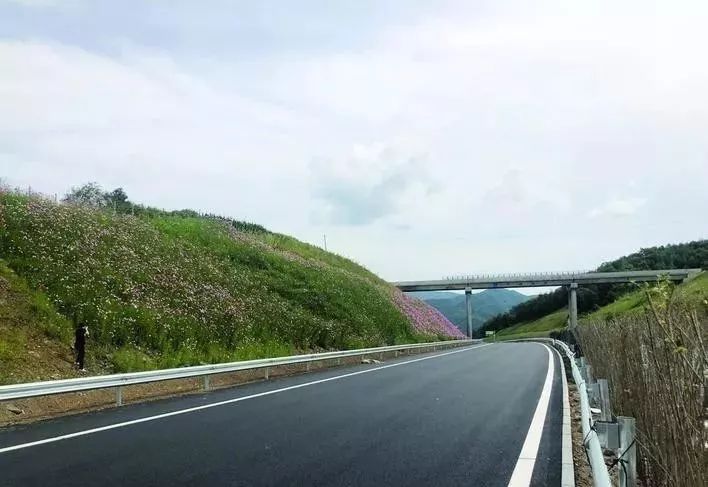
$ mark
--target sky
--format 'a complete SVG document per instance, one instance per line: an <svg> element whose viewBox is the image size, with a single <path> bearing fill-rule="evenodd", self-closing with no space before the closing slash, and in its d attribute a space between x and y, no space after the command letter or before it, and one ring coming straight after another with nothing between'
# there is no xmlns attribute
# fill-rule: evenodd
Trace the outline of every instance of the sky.
<svg viewBox="0 0 708 487"><path fill-rule="evenodd" d="M698 1L424 1L420 0L166 1L0 0L0 177L7 184L59 196L76 185L94 180L107 189L123 187L131 200L168 209L190 208L250 221L323 247L356 260L388 280L436 279L452 275L589 269L643 247L707 238L708 182L708 2Z"/></svg>

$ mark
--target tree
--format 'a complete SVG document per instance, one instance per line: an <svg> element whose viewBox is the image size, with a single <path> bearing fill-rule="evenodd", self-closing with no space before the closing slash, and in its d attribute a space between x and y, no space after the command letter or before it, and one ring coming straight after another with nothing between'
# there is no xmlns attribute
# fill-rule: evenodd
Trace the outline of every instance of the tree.
<svg viewBox="0 0 708 487"><path fill-rule="evenodd" d="M81 205L99 208L104 207L107 205L106 195L98 183L94 182L90 182L78 187L72 187L71 191L65 195L62 201L73 204Z"/></svg>
<svg viewBox="0 0 708 487"><path fill-rule="evenodd" d="M110 208L113 208L116 212L121 213L129 212L130 208L132 204L128 199L127 195L123 189L119 187L110 192L104 194L105 199L107 204Z"/></svg>

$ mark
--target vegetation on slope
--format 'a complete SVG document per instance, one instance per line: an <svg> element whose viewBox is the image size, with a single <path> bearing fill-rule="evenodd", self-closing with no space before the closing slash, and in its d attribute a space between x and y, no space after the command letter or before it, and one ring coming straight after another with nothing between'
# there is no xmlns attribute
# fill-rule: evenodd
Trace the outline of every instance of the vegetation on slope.
<svg viewBox="0 0 708 487"><path fill-rule="evenodd" d="M125 198L124 205L100 204L57 204L48 200L0 191L0 258L65 319L56 321L52 336L67 341L76 322L88 323L91 331L90 348L100 349L115 370L131 370L282 355L304 350L353 348L460 336L459 332L441 315L428 312L424 304L413 304L387 284L357 264L291 238L266 231L261 227L221 218L199 216L190 211L170 212L135 206Z"/></svg>
<svg viewBox="0 0 708 487"><path fill-rule="evenodd" d="M680 268L708 268L708 239L688 243L647 248L635 253L601 265L596 271L600 272ZM492 318L480 329L479 334L483 335L486 330L500 330L519 324L537 320L562 308L567 305L567 289L559 288L549 293L542 294L513 308L509 312ZM578 290L578 312L583 313L590 312L615 301L623 295L637 289L631 284L582 285Z"/></svg>
<svg viewBox="0 0 708 487"><path fill-rule="evenodd" d="M637 286L637 289L623 296L611 303L579 317L581 323L587 321L610 321L614 318L628 314L645 312L649 305L649 298L660 293L670 293L672 302L704 309L708 312L708 272L703 272L695 277L679 285L675 285L669 282L650 285L645 284ZM569 310L565 307L559 310L535 320L519 324L500 330L497 334L496 340L552 336L568 338L565 334L560 335L566 328Z"/></svg>
<svg viewBox="0 0 708 487"><path fill-rule="evenodd" d="M649 298L659 292L667 292L671 294L672 301L683 304L700 306L708 296L708 272L702 272L697 276L677 286L670 283L658 286L641 286L636 290L625 295L613 302L581 317L582 320L603 320L607 321L622 314L645 311L649 304Z"/></svg>
<svg viewBox="0 0 708 487"><path fill-rule="evenodd" d="M70 350L70 326L66 319L57 312L44 294L30 289L25 281L8 268L5 262L0 259L0 384L38 380L42 378L57 378L71 375L73 368L73 360Z"/></svg>
<svg viewBox="0 0 708 487"><path fill-rule="evenodd" d="M533 321L528 322L515 325L511 327L500 330L496 336L496 340L542 337L548 337L551 333L561 331L566 327L568 316L568 311L566 307L555 312Z"/></svg>

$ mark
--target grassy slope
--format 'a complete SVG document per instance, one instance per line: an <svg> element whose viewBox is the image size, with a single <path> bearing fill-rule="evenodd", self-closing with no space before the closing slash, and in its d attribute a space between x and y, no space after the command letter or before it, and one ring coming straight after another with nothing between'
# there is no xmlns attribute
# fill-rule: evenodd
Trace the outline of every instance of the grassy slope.
<svg viewBox="0 0 708 487"><path fill-rule="evenodd" d="M519 324L499 331L497 335L497 340L538 337L543 337L548 336L550 332L559 330L565 327L568 314L567 308L564 308L534 321Z"/></svg>
<svg viewBox="0 0 708 487"><path fill-rule="evenodd" d="M704 271L694 278L677 287L677 296L681 299L694 303L699 303L708 304L706 301L708 298L708 271Z"/></svg>
<svg viewBox="0 0 708 487"><path fill-rule="evenodd" d="M499 332L497 336L497 340L539 337L546 337L553 331L559 331L565 328L568 312L566 308L531 322L524 323L510 327ZM646 289L639 289L591 313L581 316L580 319L608 319L619 314L642 310L647 303ZM708 295L708 272L703 272L696 277L675 287L674 298L689 303L707 303Z"/></svg>
<svg viewBox="0 0 708 487"><path fill-rule="evenodd" d="M0 259L0 384L32 381L50 378L60 378L75 375L70 347L70 326L66 319L57 312L43 293L32 291L25 281L8 268L5 262Z"/></svg>
<svg viewBox="0 0 708 487"><path fill-rule="evenodd" d="M407 306L400 293L356 263L283 235L264 232L241 232L226 221L160 213L141 218L52 203L8 193L0 193L0 258L26 282L25 290L39 296L64 319L56 321L52 339L66 347L75 321L87 321L92 332L89 350L119 371L283 355L302 350L363 347L441 338L449 333L444 322L432 313L418 313L419 306ZM9 345L20 330L0 332L0 346L16 350L19 346ZM5 369L18 358L8 352ZM29 314L22 321L33 321Z"/></svg>
<svg viewBox="0 0 708 487"><path fill-rule="evenodd" d="M646 290L644 289L638 289L638 290L628 294L613 302L593 312L583 316L581 319L600 319L605 320L620 314L641 310L648 304ZM708 272L703 272L690 280L675 287L673 298L688 303L699 303L708 298Z"/></svg>

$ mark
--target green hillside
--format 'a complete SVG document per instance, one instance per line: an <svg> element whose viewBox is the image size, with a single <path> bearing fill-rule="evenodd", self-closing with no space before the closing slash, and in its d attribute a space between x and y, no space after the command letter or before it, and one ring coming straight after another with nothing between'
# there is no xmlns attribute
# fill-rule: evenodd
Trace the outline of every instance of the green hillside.
<svg viewBox="0 0 708 487"><path fill-rule="evenodd" d="M478 293L472 294L471 298L472 304L472 316L473 330L480 328L487 320L499 314L506 312L515 306L528 300L528 296L513 290L503 289L489 289ZM466 333L467 321L465 294L450 292L417 292L408 294L423 300L430 305L436 308L461 330Z"/></svg>
<svg viewBox="0 0 708 487"><path fill-rule="evenodd" d="M566 326L568 315L567 307L562 309L534 321L519 324L502 330L497 333L496 338L498 340L539 337L547 337L551 332L563 330Z"/></svg>
<svg viewBox="0 0 708 487"><path fill-rule="evenodd" d="M708 268L708 239L691 242L647 248L634 253L600 265L596 270L600 272L681 268ZM499 331L513 326L538 320L567 306L567 289L559 288L551 292L541 294L512 308L508 312L498 315L486 322L479 332L482 336L487 329ZM578 309L580 313L591 312L611 303L628 293L636 290L636 286L631 284L602 284L581 286L578 290Z"/></svg>
<svg viewBox="0 0 708 487"><path fill-rule="evenodd" d="M667 283L661 286L651 285L645 285L623 296L615 301L592 312L579 316L579 321L590 320L608 320L623 314L643 311L649 303L647 294L663 293L672 299L675 304L679 302L701 306L708 312L708 272L702 272L698 276L678 285ZM566 327L568 316L567 307L537 319L500 330L497 334L496 340L538 337L546 337L555 332L562 332Z"/></svg>
<svg viewBox="0 0 708 487"><path fill-rule="evenodd" d="M95 359L92 366L122 371L289 354L297 351L354 348L461 336L458 330L437 312L407 297L356 263L283 235L269 232L261 227L221 218L199 216L193 212L166 212L130 204L122 208L99 205L60 204L43 199L0 190L0 251L5 287L9 289L9 278L28 293L29 308L11 327L7 319L0 326L0 365L9 371L16 336L43 328L45 337L68 348L75 323L87 323L91 332L89 351ZM17 303L6 298L0 301L0 316L17 313ZM38 302L51 317L45 326L30 313Z"/></svg>
<svg viewBox="0 0 708 487"><path fill-rule="evenodd" d="M643 310L648 304L647 288L641 288L625 295L613 302L581 317L583 319L599 319L606 320L618 315ZM668 285L668 290L673 300L691 304L699 304L703 303L708 305L705 301L708 297L708 272L702 272L697 276L677 286ZM650 296L658 290L650 288L648 288Z"/></svg>

